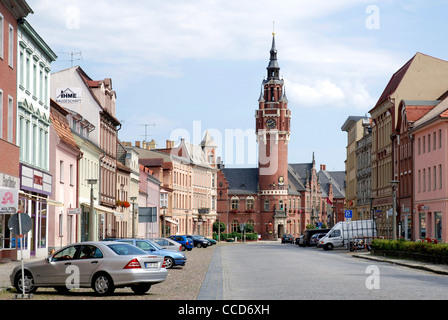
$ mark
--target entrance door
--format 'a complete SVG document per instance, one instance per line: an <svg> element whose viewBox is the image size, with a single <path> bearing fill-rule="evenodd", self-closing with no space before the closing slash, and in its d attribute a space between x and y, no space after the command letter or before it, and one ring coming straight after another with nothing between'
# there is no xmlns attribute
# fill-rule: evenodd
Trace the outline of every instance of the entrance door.
<svg viewBox="0 0 448 320"><path fill-rule="evenodd" d="M278 238L281 238L283 236L284 232L284 226L283 224L279 224L278 226L278 230L277 232Z"/></svg>

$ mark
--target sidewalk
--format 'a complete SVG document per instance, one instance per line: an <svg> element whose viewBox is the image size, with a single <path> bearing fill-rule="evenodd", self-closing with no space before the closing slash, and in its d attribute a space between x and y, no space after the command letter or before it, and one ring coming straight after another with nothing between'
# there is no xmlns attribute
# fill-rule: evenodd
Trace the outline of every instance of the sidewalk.
<svg viewBox="0 0 448 320"><path fill-rule="evenodd" d="M377 256L373 255L369 252L357 252L352 254L353 257L367 259L380 262L385 262L417 269L423 270L443 275L448 275L448 265L427 263L416 261L400 259L396 259L388 257Z"/></svg>
<svg viewBox="0 0 448 320"><path fill-rule="evenodd" d="M11 287L10 280L9 276L16 265L21 265L21 261L12 261L0 264L0 292L10 287ZM28 261L24 260L24 264Z"/></svg>

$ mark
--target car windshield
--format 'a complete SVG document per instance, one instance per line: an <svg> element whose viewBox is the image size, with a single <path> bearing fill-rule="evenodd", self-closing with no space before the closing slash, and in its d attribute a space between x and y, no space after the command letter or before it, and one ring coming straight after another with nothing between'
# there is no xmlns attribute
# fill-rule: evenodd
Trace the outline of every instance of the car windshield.
<svg viewBox="0 0 448 320"><path fill-rule="evenodd" d="M158 250L163 250L163 248L154 241L153 240L149 240L147 241L151 243L151 245L152 245Z"/></svg>
<svg viewBox="0 0 448 320"><path fill-rule="evenodd" d="M108 244L107 246L118 255L142 255L147 254L146 252L132 245L124 243L120 243L118 244Z"/></svg>

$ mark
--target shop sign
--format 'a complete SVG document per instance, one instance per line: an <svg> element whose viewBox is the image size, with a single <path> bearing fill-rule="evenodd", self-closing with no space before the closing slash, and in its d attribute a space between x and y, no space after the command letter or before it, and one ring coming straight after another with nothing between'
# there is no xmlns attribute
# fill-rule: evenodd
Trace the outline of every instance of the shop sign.
<svg viewBox="0 0 448 320"><path fill-rule="evenodd" d="M57 88L56 91L56 96L55 101L58 103L77 103L81 102L81 89L79 88L71 87L67 87L65 88Z"/></svg>
<svg viewBox="0 0 448 320"><path fill-rule="evenodd" d="M18 190L16 189L6 188L0 187L0 214L13 214L17 212L18 208Z"/></svg>

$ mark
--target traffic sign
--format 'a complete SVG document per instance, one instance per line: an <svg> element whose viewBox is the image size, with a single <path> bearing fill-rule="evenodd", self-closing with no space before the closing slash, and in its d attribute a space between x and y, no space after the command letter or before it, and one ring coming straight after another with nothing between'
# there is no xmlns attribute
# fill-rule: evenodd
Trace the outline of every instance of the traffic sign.
<svg viewBox="0 0 448 320"><path fill-rule="evenodd" d="M347 219L351 219L353 216L353 211L351 210L345 210L344 213L344 217Z"/></svg>
<svg viewBox="0 0 448 320"><path fill-rule="evenodd" d="M15 234L23 234L27 233L31 230L32 226L32 221L29 215L28 215L24 213L18 213L13 215L12 215L8 222L8 228ZM20 233L19 214L20 216L21 227L21 231Z"/></svg>

